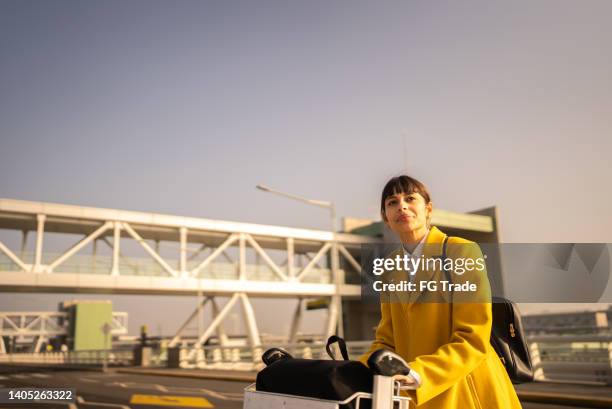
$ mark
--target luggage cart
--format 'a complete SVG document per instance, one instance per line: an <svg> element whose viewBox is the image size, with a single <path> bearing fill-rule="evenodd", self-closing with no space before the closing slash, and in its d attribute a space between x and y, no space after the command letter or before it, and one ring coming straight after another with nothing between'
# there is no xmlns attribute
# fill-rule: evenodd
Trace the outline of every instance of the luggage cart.
<svg viewBox="0 0 612 409"><path fill-rule="evenodd" d="M359 409L363 399L371 400L371 405L372 409L409 409L412 401L409 397L400 396L398 391L402 390L415 389L415 387L400 387L399 382L394 381L393 377L380 375L374 375L373 393L357 392L346 399L342 401L327 400L300 396L269 392L257 391L254 383L245 388L243 409L340 409L341 405L345 405L354 402L354 408Z"/></svg>

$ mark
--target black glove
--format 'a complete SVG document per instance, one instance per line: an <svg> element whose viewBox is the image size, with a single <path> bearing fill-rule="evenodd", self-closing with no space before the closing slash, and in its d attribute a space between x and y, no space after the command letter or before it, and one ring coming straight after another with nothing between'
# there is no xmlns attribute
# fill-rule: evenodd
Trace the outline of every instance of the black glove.
<svg viewBox="0 0 612 409"><path fill-rule="evenodd" d="M268 366L277 361L290 358L294 358L287 351L281 348L272 348L265 351L262 356L262 361Z"/></svg>
<svg viewBox="0 0 612 409"><path fill-rule="evenodd" d="M399 374L404 375L408 375L410 371L409 366L403 358L397 354L388 350L380 349L371 354L367 362L369 367L375 374L387 376L391 376Z"/></svg>

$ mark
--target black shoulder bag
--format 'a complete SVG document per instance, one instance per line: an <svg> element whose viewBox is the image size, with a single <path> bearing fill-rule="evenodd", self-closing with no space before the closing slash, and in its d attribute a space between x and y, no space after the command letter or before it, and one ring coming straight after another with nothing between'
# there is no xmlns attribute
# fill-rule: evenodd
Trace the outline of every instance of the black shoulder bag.
<svg viewBox="0 0 612 409"><path fill-rule="evenodd" d="M497 353L505 368L511 380L514 384L518 384L533 381L534 376L530 356L522 327L521 318L518 308L512 301L499 297L492 297L492 312L493 318L490 342ZM449 237L446 236L443 243L442 264L445 265L447 245ZM447 269L443 268L447 281L452 282L452 277L450 273Z"/></svg>

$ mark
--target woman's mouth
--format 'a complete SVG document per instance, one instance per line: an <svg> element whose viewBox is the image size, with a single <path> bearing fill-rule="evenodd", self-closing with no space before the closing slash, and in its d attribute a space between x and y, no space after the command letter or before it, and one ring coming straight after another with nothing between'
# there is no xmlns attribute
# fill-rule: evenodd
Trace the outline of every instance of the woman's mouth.
<svg viewBox="0 0 612 409"><path fill-rule="evenodd" d="M410 217L410 216L403 214L399 216L398 216L396 220L398 222L405 222L409 221Z"/></svg>

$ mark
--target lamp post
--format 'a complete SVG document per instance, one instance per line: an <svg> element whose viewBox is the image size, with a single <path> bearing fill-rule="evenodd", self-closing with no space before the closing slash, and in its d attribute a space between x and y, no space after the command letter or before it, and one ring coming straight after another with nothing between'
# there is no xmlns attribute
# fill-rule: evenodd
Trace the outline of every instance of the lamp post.
<svg viewBox="0 0 612 409"><path fill-rule="evenodd" d="M265 192L276 194L285 197L317 206L327 208L330 210L331 216L331 230L335 236L336 230L336 212L334 203L329 201L324 201L312 199L305 198L300 196L287 193L275 190L263 185L256 185L256 188Z"/></svg>
<svg viewBox="0 0 612 409"><path fill-rule="evenodd" d="M305 198L300 196L275 190L263 185L256 185L256 188L262 191L279 195L288 198L310 204L315 206L322 207L329 209L331 218L332 245L331 252L331 267L335 288L335 294L332 298L332 305L330 305L330 318L326 330L327 336L332 335L335 331L335 324L334 313L331 311L332 307L337 315L338 335L343 338L343 328L342 305L340 293L340 285L341 283L339 269L339 259L336 234L337 225L335 204L330 201L325 201Z"/></svg>

